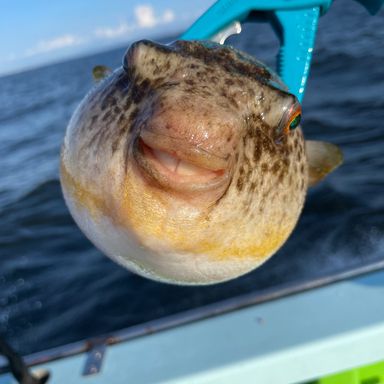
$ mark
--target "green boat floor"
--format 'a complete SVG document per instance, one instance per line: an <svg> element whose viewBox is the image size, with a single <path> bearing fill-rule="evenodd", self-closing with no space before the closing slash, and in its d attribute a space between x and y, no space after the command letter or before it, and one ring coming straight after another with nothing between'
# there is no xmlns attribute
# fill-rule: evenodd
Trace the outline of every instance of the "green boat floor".
<svg viewBox="0 0 384 384"><path fill-rule="evenodd" d="M334 375L327 376L316 381L309 382L305 384L384 384L384 361L382 361L377 363L342 372Z"/></svg>

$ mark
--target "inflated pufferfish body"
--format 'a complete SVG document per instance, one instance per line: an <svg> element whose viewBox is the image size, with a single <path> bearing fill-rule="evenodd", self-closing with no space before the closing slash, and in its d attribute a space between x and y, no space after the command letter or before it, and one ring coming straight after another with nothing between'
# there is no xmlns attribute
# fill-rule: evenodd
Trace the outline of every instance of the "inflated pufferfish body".
<svg viewBox="0 0 384 384"><path fill-rule="evenodd" d="M339 151L331 144L311 142L305 146L302 131L298 126L301 110L297 99L289 93L276 75L256 60L236 50L211 43L178 41L166 47L149 41L139 41L131 46L124 58L124 64L95 87L83 100L70 121L62 150L61 177L63 192L70 211L80 228L97 247L120 264L135 272L152 279L177 284L210 284L235 278L259 266L281 247L295 226L303 206L308 184L308 167L313 168L312 177L316 181L342 160ZM315 154L313 167L310 160L311 152Z"/></svg>

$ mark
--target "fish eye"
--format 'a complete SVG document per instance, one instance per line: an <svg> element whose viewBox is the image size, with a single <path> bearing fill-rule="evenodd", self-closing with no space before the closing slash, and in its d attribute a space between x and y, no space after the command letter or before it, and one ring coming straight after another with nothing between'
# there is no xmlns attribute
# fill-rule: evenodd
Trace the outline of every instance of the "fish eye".
<svg viewBox="0 0 384 384"><path fill-rule="evenodd" d="M290 119L286 129L288 131L292 130L296 128L297 128L300 123L301 119L301 107L299 104L298 106L294 112L293 113L291 118Z"/></svg>
<svg viewBox="0 0 384 384"><path fill-rule="evenodd" d="M278 132L283 133L287 135L291 131L297 128L299 125L301 121L302 112L300 103L296 100L290 107L286 107L283 114L278 126Z"/></svg>

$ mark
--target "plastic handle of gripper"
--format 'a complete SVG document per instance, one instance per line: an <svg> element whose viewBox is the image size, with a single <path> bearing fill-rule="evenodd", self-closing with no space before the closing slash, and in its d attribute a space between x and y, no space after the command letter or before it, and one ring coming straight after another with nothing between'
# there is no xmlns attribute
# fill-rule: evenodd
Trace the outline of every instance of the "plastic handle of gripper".
<svg viewBox="0 0 384 384"><path fill-rule="evenodd" d="M245 20L250 11L249 6L252 1L243 0L239 1L227 0L220 0L215 3L198 19L194 23L181 37L182 40L208 40L214 36L218 32L224 28L235 20L241 22Z"/></svg>
<svg viewBox="0 0 384 384"><path fill-rule="evenodd" d="M280 39L281 44L277 59L277 72L286 84L289 90L296 95L300 102L303 98L310 67L320 11L320 7L313 7L309 9L289 10L279 10L275 12L276 21L272 24Z"/></svg>
<svg viewBox="0 0 384 384"><path fill-rule="evenodd" d="M180 37L184 40L193 40L208 39L227 26L235 20L242 22L246 19L251 11L272 12L290 10L309 10L315 7L320 7L323 15L327 10L333 0L218 0ZM384 0L357 0L360 1L384 1Z"/></svg>
<svg viewBox="0 0 384 384"><path fill-rule="evenodd" d="M272 0L268 1L262 0L219 0L210 7L180 38L186 40L196 40L209 39L236 19L241 22L245 21L252 10L256 10L274 15L272 24L280 39L281 47L277 59L277 70L279 75L288 86L289 90L293 93L302 101L305 87L308 76L320 9L325 13L332 0Z"/></svg>
<svg viewBox="0 0 384 384"><path fill-rule="evenodd" d="M289 90L293 93L302 101L306 83L308 77L319 16L325 14L333 0L218 0L182 35L180 39L191 40L210 39L218 32L236 20L240 22L245 21L252 10L267 12L273 15L271 23L280 39L281 46L277 59L277 67L279 75L288 86ZM376 14L383 4L384 0L355 0L360 3L372 14Z"/></svg>

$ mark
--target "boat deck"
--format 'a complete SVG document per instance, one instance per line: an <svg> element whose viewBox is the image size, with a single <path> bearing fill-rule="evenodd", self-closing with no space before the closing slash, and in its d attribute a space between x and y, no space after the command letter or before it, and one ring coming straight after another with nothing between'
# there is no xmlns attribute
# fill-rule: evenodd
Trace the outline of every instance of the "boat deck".
<svg viewBox="0 0 384 384"><path fill-rule="evenodd" d="M45 363L35 367L48 369L51 373L50 383L126 384L171 383L260 383L264 384L297 383L384 359L384 269L266 302L252 305L223 313L219 316L212 315L197 321L192 316L185 323L175 320L171 326L148 327L140 332L140 328L132 331L125 341L113 343L106 345L100 340L87 352ZM5 373L0 379L0 384L14 383L9 375Z"/></svg>

